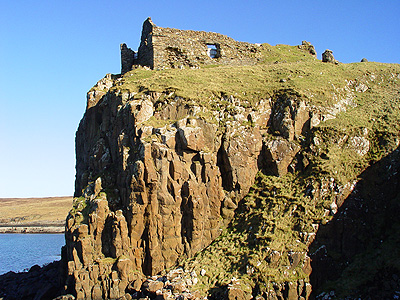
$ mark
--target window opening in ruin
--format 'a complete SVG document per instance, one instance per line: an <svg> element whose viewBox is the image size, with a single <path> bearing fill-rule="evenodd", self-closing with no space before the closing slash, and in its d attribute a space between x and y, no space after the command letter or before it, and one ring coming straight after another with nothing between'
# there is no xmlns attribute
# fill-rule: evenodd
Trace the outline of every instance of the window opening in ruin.
<svg viewBox="0 0 400 300"><path fill-rule="evenodd" d="M207 44L208 49L207 53L210 58L216 58L218 57L218 53L217 46L214 44Z"/></svg>

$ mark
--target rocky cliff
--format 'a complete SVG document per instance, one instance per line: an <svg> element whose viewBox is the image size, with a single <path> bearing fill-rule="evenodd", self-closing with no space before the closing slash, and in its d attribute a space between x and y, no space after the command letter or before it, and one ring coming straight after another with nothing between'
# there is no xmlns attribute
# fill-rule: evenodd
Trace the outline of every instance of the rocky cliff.
<svg viewBox="0 0 400 300"><path fill-rule="evenodd" d="M374 63L332 64L319 61L305 47L301 46L272 46L265 44L257 46L262 58L258 64L250 66L214 66L197 69L176 69L154 70L139 67L122 75L106 75L87 94L87 108L76 135L76 184L74 205L66 220L66 245L63 251L64 290L79 299L111 299L148 296L153 297L193 299L205 296L234 299L308 299L313 290L347 292L334 285L324 285L330 280L346 280L345 269L367 244L373 253L363 259L376 255L373 241L359 244L358 232L374 232L378 244L381 230L394 231L399 224L392 214L380 214L384 226L379 223L374 228L350 207L360 208L358 204L345 204L357 199L358 183L369 166L389 155L396 161L400 137L399 91L400 69L399 65ZM397 180L383 189L393 189L387 209L398 209L398 166L385 162L386 175ZM367 195L374 209L380 209L382 195L375 191ZM386 261L389 277L399 273L398 260ZM353 223L364 222L369 225L348 227L348 222L338 222L347 210ZM330 274L332 266L336 266L333 276L320 275L314 281L313 274ZM353 285L352 293L362 286L361 282ZM374 268L369 274L378 274Z"/></svg>

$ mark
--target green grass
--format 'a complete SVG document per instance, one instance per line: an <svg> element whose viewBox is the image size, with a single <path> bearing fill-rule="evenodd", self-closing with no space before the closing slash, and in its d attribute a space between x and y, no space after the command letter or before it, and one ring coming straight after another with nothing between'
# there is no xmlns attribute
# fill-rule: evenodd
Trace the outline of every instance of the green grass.
<svg viewBox="0 0 400 300"><path fill-rule="evenodd" d="M164 127L168 125L174 124L177 121L175 120L162 120L158 119L153 116L146 121L142 123L144 124L142 125L146 126L150 126L156 128L160 128Z"/></svg>
<svg viewBox="0 0 400 300"><path fill-rule="evenodd" d="M268 44L262 44L263 59L262 63L283 63L298 62L308 62L317 61L317 59L304 50L300 50L297 46L292 46L279 44L275 46L272 46Z"/></svg>
<svg viewBox="0 0 400 300"><path fill-rule="evenodd" d="M118 258L104 257L106 258L101 259L101 261L102 263L112 265L118 261Z"/></svg>
<svg viewBox="0 0 400 300"><path fill-rule="evenodd" d="M347 83L351 80L355 82L364 82L368 85L375 85L383 79L384 83L380 87L383 91L390 80L394 81L399 79L387 79L390 73L399 74L400 70L399 65L374 63L360 63L335 65L320 62L304 51L300 50L293 46L278 45L273 47L268 45L263 47L270 51L265 50L265 59L259 65L234 67L228 66L215 66L211 68L189 69L146 70L141 68L136 69L124 75L119 86L113 88L121 91L126 90L137 93L135 97L138 98L153 91L161 93L163 100L173 99L178 96L191 101L195 104L213 109L225 105L221 101L223 97L233 96L237 99L246 101L251 105L262 99L273 97L279 91L291 91L297 94L311 105L322 106L331 106L349 94L347 87L354 88ZM360 115L364 119L362 123L367 122L368 115ZM273 63L279 58L285 62L279 63ZM371 76L376 77L374 82L370 81ZM357 98L362 96L357 94Z"/></svg>
<svg viewBox="0 0 400 300"><path fill-rule="evenodd" d="M89 200L85 199L85 197L81 197L77 198L74 198L72 208L68 214L72 215L75 221L75 224L87 224L88 221L88 217L90 210Z"/></svg>
<svg viewBox="0 0 400 300"><path fill-rule="evenodd" d="M354 178L368 165L380 159L396 147L396 137L398 137L400 130L400 88L399 65L388 65L386 72L382 73L372 82L367 79L370 76L367 71L363 71L363 75L356 80L368 83L368 90L363 93L354 92L354 100L356 107L350 108L345 112L338 114L336 118L321 123L314 129L313 137L318 137L320 141L317 152L312 159L315 167L314 173L322 173L329 174L339 182L343 184ZM367 133L366 137L370 142L370 150L364 157L360 157L352 148L348 146L348 141L351 137L358 136L362 136ZM365 67L363 64L353 64L352 69L356 66ZM372 64L373 68L378 65Z"/></svg>

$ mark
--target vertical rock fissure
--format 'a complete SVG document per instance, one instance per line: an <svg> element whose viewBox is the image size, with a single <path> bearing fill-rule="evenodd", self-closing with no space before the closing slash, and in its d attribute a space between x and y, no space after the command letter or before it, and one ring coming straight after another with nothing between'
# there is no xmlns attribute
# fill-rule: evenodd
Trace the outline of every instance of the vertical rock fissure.
<svg viewBox="0 0 400 300"><path fill-rule="evenodd" d="M226 152L224 147L224 143L223 141L217 153L217 165L220 171L222 180L222 185L225 191L232 191L234 187L233 184L233 180L232 169L227 152Z"/></svg>
<svg viewBox="0 0 400 300"><path fill-rule="evenodd" d="M185 182L182 187L181 194L182 199L181 208L182 219L181 226L181 231L182 243L186 249L189 245L194 237L192 235L193 231L193 205L190 194L190 190L189 183ZM185 252L189 250L185 249Z"/></svg>
<svg viewBox="0 0 400 300"><path fill-rule="evenodd" d="M143 247L144 251L144 257L142 266L142 270L143 274L147 275L151 275L152 267L152 260L150 251L149 240L148 225L146 225L142 236L141 237Z"/></svg>

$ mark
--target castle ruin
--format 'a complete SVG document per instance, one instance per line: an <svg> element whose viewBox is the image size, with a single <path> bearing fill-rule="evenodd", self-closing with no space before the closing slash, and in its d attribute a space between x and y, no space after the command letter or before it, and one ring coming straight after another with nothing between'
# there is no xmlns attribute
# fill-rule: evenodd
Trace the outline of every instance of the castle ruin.
<svg viewBox="0 0 400 300"><path fill-rule="evenodd" d="M219 33L199 31L173 29L171 28L162 28L155 25L149 17L143 24L140 47L136 53L125 44L121 44L121 73L123 74L129 71L136 66L141 66L148 67L152 69L177 68L197 68L203 65L253 65L260 61L262 57L259 44L253 44L245 42L239 42Z"/></svg>

